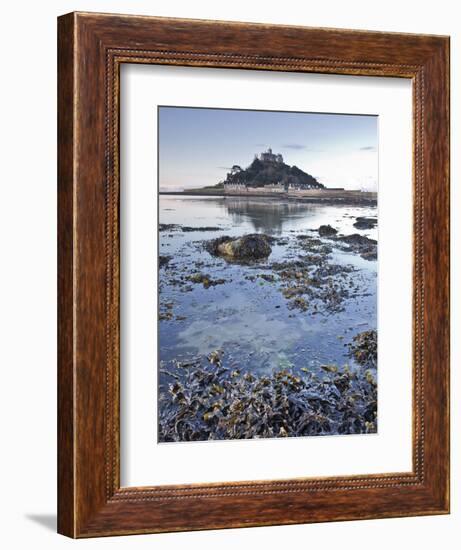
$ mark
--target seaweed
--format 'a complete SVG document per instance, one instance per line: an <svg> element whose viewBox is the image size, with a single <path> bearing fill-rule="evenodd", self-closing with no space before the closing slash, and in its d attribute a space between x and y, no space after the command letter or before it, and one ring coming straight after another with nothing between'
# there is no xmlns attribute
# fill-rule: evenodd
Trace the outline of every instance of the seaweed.
<svg viewBox="0 0 461 550"><path fill-rule="evenodd" d="M289 368L283 368L268 374L254 374L225 366L223 350L216 350L206 357L196 358L186 363L175 362L168 370L162 365L161 373L159 419L159 442L170 442L287 437L342 434L376 433L377 427L377 386L375 378L371 371L362 369L352 370L347 366L323 365L324 376L320 376L303 367L298 374Z"/></svg>
<svg viewBox="0 0 461 550"><path fill-rule="evenodd" d="M198 272L191 275L187 276L187 280L197 284L203 284L203 287L206 289L212 286L215 286L226 283L226 279L213 279L210 275Z"/></svg>
<svg viewBox="0 0 461 550"><path fill-rule="evenodd" d="M331 263L326 256L310 255L291 262L275 263L271 265L272 269L279 273L281 284L280 289L284 297L291 302L288 305L289 309L298 309L302 311L313 311L329 314L344 310L344 302L351 297L351 278L348 276L356 270L353 266L347 266Z"/></svg>
<svg viewBox="0 0 461 550"><path fill-rule="evenodd" d="M377 363L377 330L370 330L359 333L355 335L352 342L348 344L350 356L353 357L358 364L367 367L376 367Z"/></svg>

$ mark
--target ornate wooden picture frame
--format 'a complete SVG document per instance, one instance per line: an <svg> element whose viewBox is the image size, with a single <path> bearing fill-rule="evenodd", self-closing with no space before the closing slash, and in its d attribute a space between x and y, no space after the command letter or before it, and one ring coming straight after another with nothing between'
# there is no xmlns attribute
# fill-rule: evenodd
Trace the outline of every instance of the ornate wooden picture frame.
<svg viewBox="0 0 461 550"><path fill-rule="evenodd" d="M449 513L449 41L447 37L114 15L71 13L58 20L58 139L59 310L58 315L58 532L71 537L84 537L405 516ZM349 75L404 77L412 80L414 117L413 134L414 229L413 288L413 470L389 474L227 483L133 487L120 487L119 226L119 87L121 63L150 64Z"/></svg>

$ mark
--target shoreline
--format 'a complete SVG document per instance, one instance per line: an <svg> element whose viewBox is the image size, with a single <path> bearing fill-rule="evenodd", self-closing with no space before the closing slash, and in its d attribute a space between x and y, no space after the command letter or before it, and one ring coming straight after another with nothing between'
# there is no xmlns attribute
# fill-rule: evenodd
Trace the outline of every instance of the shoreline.
<svg viewBox="0 0 461 550"><path fill-rule="evenodd" d="M325 191L325 194L316 193L311 195L295 195L287 193L254 192L250 193L243 193L239 192L231 193L227 193L216 191L202 191L192 190L190 191L159 191L159 196L183 196L216 197L231 198L235 197L240 198L261 198L273 200L281 200L279 199L294 201L313 203L354 205L361 206L377 206L377 193L370 192L348 191Z"/></svg>

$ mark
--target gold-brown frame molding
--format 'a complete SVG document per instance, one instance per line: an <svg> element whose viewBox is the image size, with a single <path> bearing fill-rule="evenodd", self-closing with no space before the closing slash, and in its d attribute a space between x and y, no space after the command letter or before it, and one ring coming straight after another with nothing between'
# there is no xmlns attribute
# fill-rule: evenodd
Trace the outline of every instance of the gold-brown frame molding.
<svg viewBox="0 0 461 550"><path fill-rule="evenodd" d="M58 532L75 538L111 535L449 513L449 41L448 37L205 21L73 12L58 19L58 235ZM154 64L410 78L413 83L414 133L413 374L413 471L389 474L147 487L120 487L119 232L119 104L121 63Z"/></svg>

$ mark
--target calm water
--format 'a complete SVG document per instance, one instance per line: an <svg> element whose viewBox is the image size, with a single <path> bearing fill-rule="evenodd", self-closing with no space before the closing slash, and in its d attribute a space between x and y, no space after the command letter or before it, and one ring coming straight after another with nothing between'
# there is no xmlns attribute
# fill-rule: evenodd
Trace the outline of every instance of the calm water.
<svg viewBox="0 0 461 550"><path fill-rule="evenodd" d="M354 278L360 289L354 298L346 301L342 312L315 314L292 309L276 284L259 279L251 280L246 277L260 273L271 274L270 264L275 261L291 261L299 258L300 252L296 247L297 236L301 234L319 235L314 231L322 224L329 224L345 235L358 233L377 240L377 229L360 231L353 227L356 216L377 216L377 208L371 207L317 205L283 200L238 198L160 196L160 223L194 227L215 226L223 230L182 232L176 228L159 233L160 254L172 257L168 269L161 269L159 282L160 304L168 304L173 318L159 322L160 362L167 364L174 360L185 360L208 354L217 349L224 350L226 363L242 369L262 372L288 366L295 370L304 367L321 372L320 366L327 364L354 365L347 353L347 345L355 334L376 328L377 292L377 262L362 259L359 255L333 249L332 260L336 263L355 266ZM203 249L203 241L225 235L237 236L257 232L283 238L284 243L275 245L269 258L253 266L230 264L220 258L214 258ZM225 284L205 288L200 284L179 284L180 277L197 271L226 280Z"/></svg>

